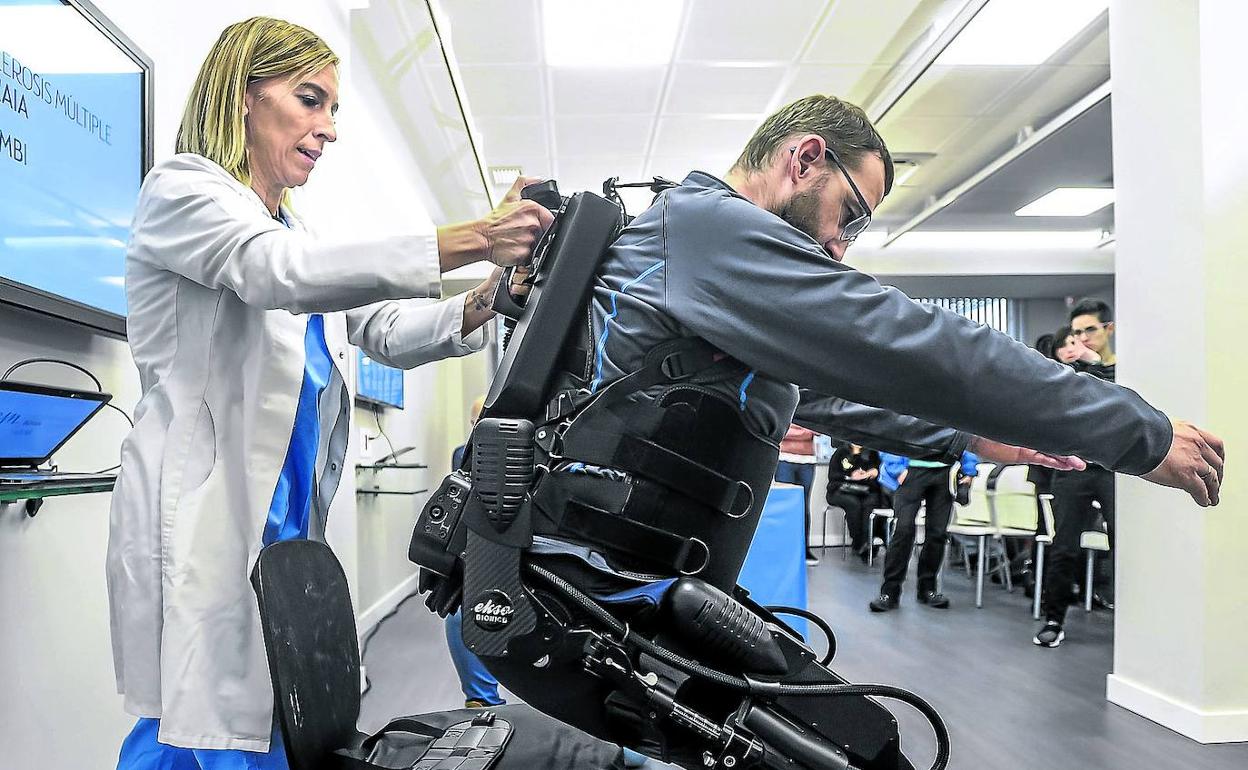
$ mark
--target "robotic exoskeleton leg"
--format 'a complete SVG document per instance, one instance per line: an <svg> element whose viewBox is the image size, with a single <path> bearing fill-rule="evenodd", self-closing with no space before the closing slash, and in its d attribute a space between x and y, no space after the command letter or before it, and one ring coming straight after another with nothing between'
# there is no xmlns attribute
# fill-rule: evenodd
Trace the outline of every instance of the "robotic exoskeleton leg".
<svg viewBox="0 0 1248 770"><path fill-rule="evenodd" d="M849 684L828 668L835 644L825 623L831 649L822 661L777 615L791 610L758 606L735 583L758 522L779 449L743 424L740 407L705 386L741 375L741 366L697 338L673 339L648 350L643 366L596 390L561 364L589 345L577 336L599 263L626 219L617 205L586 192L562 200L552 184L525 191L525 198L548 194L557 219L535 254L527 302L519 305L501 289L494 307L511 320L505 352L470 443L470 474L457 470L432 494L417 522L408 556L422 568L421 586L429 607L443 616L463 604L463 639L505 686L532 706L587 733L687 768L913 770L901 751L896 721L874 698L901 699L923 712L938 734L937 770L948 763L948 735L938 714L918 697L894 687Z"/></svg>
<svg viewBox="0 0 1248 770"><path fill-rule="evenodd" d="M461 569L453 559L440 562L444 574L424 573L430 608L445 613L464 601L465 639L503 684L537 709L594 735L687 768L855 768L859 770L912 770L902 752L895 720L872 696L899 699L916 707L934 724L940 748L934 768L944 768L948 755L947 731L936 712L918 697L894 687L848 684L827 667L836 643L829 637L829 653L822 662L794 631L740 589L732 597L694 576L631 586L608 579L572 558L526 554L516 582L493 577L499 587L460 591L461 571L474 572L471 548ZM444 484L418 522L412 553L417 562L429 566L427 530L433 501L451 499ZM523 604L530 621L520 626L515 608ZM500 562L497 550L488 556L492 570ZM446 525L446 508L434 516Z"/></svg>

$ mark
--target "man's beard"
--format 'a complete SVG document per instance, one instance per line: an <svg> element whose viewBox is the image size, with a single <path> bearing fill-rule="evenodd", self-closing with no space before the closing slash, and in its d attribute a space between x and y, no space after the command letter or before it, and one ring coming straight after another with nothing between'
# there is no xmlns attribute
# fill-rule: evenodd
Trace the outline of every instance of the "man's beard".
<svg viewBox="0 0 1248 770"><path fill-rule="evenodd" d="M817 186L807 191L796 193L772 212L781 218L787 223L818 241L818 216L822 206L820 196L825 182L820 182Z"/></svg>

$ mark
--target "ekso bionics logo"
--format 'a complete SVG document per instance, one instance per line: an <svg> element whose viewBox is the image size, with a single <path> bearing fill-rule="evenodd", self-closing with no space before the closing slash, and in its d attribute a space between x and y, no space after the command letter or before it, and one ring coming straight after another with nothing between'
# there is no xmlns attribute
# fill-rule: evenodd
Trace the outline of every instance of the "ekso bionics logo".
<svg viewBox="0 0 1248 770"><path fill-rule="evenodd" d="M496 632L504 628L510 623L515 611L512 601L504 592L497 590L490 590L480 595L472 608L472 620L480 628L489 632Z"/></svg>

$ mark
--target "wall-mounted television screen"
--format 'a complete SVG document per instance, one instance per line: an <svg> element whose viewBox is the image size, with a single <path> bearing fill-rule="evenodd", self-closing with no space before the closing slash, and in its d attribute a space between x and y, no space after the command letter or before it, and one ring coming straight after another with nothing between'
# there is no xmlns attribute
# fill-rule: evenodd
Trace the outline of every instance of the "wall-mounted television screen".
<svg viewBox="0 0 1248 770"><path fill-rule="evenodd" d="M124 253L139 187L151 163L151 63L126 37L85 0L0 0L0 206L0 301L69 319L115 335L125 332Z"/></svg>
<svg viewBox="0 0 1248 770"><path fill-rule="evenodd" d="M400 409L404 408L404 371L378 363L359 350L357 372L357 398L368 403L394 407Z"/></svg>

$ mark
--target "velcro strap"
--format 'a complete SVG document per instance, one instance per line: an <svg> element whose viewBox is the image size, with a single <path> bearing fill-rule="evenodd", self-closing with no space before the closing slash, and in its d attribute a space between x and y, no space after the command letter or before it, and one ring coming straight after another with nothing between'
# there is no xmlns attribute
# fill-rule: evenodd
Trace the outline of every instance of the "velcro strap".
<svg viewBox="0 0 1248 770"><path fill-rule="evenodd" d="M643 477L680 492L733 518L738 518L747 514L753 505L753 494L749 485L742 481L732 479L708 467L652 442L631 435L622 435L619 439L612 457L608 465Z"/></svg>
<svg viewBox="0 0 1248 770"><path fill-rule="evenodd" d="M598 509L575 500L569 500L564 509L559 528L561 534L604 547L615 553L620 553L679 574L694 575L702 571L709 562L709 549L704 542L696 538L687 538Z"/></svg>
<svg viewBox="0 0 1248 770"><path fill-rule="evenodd" d="M476 719L453 725L447 729L444 736L435 740L429 747L424 756L412 766L412 770L489 770L500 760L513 732L510 722L500 719L493 720L487 725L480 724Z"/></svg>

